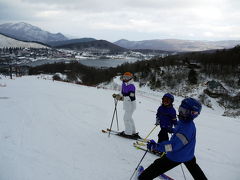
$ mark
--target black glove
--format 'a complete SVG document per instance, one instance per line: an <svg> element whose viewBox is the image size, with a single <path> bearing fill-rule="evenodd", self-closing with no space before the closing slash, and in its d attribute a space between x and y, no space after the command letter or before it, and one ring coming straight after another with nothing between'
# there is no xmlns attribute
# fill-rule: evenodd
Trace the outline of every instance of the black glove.
<svg viewBox="0 0 240 180"><path fill-rule="evenodd" d="M174 128L170 127L167 128L168 133L174 133Z"/></svg>
<svg viewBox="0 0 240 180"><path fill-rule="evenodd" d="M122 96L119 94L115 94L111 95L114 96L112 97L118 100L123 101L123 96Z"/></svg>
<svg viewBox="0 0 240 180"><path fill-rule="evenodd" d="M158 125L160 125L160 121L157 117L156 119L156 124L155 122L156 127Z"/></svg>

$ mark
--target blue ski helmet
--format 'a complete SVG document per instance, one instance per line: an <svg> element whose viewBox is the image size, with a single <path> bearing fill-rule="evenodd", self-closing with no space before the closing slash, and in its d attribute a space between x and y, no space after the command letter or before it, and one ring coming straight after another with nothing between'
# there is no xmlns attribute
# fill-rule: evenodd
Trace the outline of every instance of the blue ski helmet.
<svg viewBox="0 0 240 180"><path fill-rule="evenodd" d="M175 102L174 101L174 96L172 94L168 93L167 93L165 94L164 94L163 98L167 98L171 99L171 103Z"/></svg>
<svg viewBox="0 0 240 180"><path fill-rule="evenodd" d="M183 120L192 120L196 118L200 113L202 108L202 106L200 102L193 98L185 98L181 103L180 107L179 108L179 118Z"/></svg>

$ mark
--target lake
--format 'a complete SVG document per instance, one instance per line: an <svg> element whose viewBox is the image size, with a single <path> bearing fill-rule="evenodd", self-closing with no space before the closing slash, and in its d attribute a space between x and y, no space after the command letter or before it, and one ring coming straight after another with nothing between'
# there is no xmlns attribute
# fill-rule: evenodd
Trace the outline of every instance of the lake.
<svg viewBox="0 0 240 180"><path fill-rule="evenodd" d="M133 63L139 60L140 59L134 58L128 59L90 59L76 60L80 63L84 65L92 67L101 68L117 67L119 65L126 63ZM33 67L45 64L50 64L64 62L66 63L70 61L69 60L63 59L59 59L55 60L39 60L25 64L28 65L33 66Z"/></svg>
<svg viewBox="0 0 240 180"><path fill-rule="evenodd" d="M93 59L79 60L77 61L84 65L94 67L101 68L116 67L122 64L127 63L133 63L139 60L140 59L133 58L135 59Z"/></svg>

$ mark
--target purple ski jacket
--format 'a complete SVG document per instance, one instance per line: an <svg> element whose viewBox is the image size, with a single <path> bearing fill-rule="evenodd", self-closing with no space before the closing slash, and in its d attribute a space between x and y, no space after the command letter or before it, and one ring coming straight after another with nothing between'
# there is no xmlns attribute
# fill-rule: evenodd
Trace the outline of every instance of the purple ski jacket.
<svg viewBox="0 0 240 180"><path fill-rule="evenodd" d="M123 82L122 85L122 91L121 92L123 96L129 96L132 102L133 101L136 99L135 94L135 88L134 84L129 84L125 82Z"/></svg>

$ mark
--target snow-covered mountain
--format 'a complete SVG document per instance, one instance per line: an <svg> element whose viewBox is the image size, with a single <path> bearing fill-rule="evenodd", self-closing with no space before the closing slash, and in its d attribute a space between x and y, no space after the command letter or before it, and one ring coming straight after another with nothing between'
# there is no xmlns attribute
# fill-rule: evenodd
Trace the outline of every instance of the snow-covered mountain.
<svg viewBox="0 0 240 180"><path fill-rule="evenodd" d="M12 47L14 48L18 47L17 48L21 47L22 48L48 48L47 46L34 42L26 42L14 39L6 36L2 34L0 34L0 48Z"/></svg>
<svg viewBox="0 0 240 180"><path fill-rule="evenodd" d="M0 89L0 107L1 111L0 126L0 137L1 141L0 146L0 179L7 180L25 180L29 179L40 180L128 180L145 152L135 149L132 144L135 141L115 136L113 135L109 137L105 134L101 133L101 129L109 127L110 125L114 108L113 93L118 93L118 90L104 89L48 80L47 76L41 75L37 76L28 76L16 78L13 80L1 77L0 82L3 86ZM238 180L240 172L240 157L239 152L240 146L237 139L240 139L240 119L221 116L222 109L215 104L215 111L204 106L201 114L195 121L197 129L197 138L196 155L197 161L206 175L211 180ZM137 91L137 108L133 116L137 129L142 137L146 137L152 128L154 127L156 110L159 106L163 92L155 92L145 88L140 88L136 83ZM165 173L177 180L185 180L180 165ZM148 153L140 164L145 167L149 166L157 157ZM118 113L120 130L123 130L123 117L122 102L119 102L117 109ZM181 97L175 97L174 107L177 108L183 98ZM111 87L117 88L120 82L119 78L115 78ZM187 180L193 179L183 164L183 168ZM149 137L157 140L158 127ZM114 120L113 128L116 129L116 120Z"/></svg>
<svg viewBox="0 0 240 180"><path fill-rule="evenodd" d="M62 34L60 33L54 34L43 30L38 27L29 24L27 23L21 22L19 23L9 23L1 24L0 27L0 33L2 33L9 36L20 40L31 41L35 41L45 43L51 41L60 41L69 39L67 38Z"/></svg>
<svg viewBox="0 0 240 180"><path fill-rule="evenodd" d="M239 44L240 44L240 40L218 41L203 41L189 40L169 39L159 39L151 40L135 41L131 41L124 39L122 39L113 43L117 45L128 49L153 49L157 50L174 51L180 52L193 51L204 51L214 49L218 49L231 48Z"/></svg>

